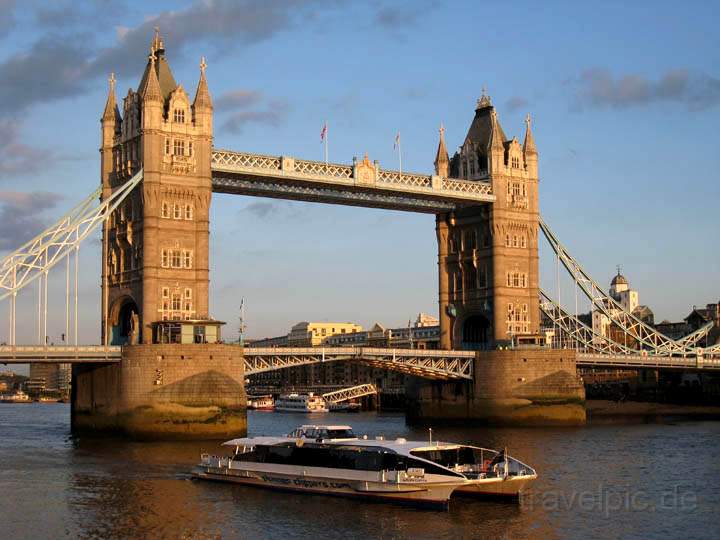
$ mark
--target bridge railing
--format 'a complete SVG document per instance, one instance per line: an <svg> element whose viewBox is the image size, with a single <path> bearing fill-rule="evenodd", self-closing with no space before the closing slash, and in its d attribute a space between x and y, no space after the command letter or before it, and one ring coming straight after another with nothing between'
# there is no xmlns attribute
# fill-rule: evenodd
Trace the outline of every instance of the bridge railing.
<svg viewBox="0 0 720 540"><path fill-rule="evenodd" d="M0 345L0 363L22 363L33 362L56 363L71 363L75 361L92 361L115 362L120 361L122 348L118 346L88 345L81 345L77 346L71 345Z"/></svg>

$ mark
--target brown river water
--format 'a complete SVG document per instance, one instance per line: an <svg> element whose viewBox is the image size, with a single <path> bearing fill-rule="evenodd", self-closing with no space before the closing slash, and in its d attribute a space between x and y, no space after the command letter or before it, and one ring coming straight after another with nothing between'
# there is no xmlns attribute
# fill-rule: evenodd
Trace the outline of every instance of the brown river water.
<svg viewBox="0 0 720 540"><path fill-rule="evenodd" d="M0 404L0 538L317 538L500 538L517 539L592 538L683 539L720 538L720 421L585 426L581 428L466 428L434 426L434 438L499 448L507 445L509 453L537 469L539 477L519 503L452 499L449 511L435 511L316 495L304 495L190 480L189 472L202 451L217 451L215 442L173 443L141 443L109 438L72 438L69 428L69 406L62 404ZM249 412L249 435L282 435L303 422L350 423L359 433L425 439L427 431L406 427L403 415L367 413L314 415Z"/></svg>

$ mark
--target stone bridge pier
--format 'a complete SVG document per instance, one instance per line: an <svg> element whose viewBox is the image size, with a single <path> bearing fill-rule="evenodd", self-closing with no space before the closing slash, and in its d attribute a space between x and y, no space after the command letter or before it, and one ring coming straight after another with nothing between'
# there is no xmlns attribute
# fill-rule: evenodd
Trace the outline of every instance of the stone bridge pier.
<svg viewBox="0 0 720 540"><path fill-rule="evenodd" d="M86 364L73 366L71 421L73 432L113 432L137 439L149 440L196 439L227 439L245 435L247 431L246 402L242 348L236 345L214 344L152 344L125 346L120 364Z"/></svg>
<svg viewBox="0 0 720 540"><path fill-rule="evenodd" d="M406 386L407 402L407 418L410 423L417 424L443 423L522 425L580 425L586 422L585 397L584 387L576 369L575 350L545 350L541 348L512 350L480 351L476 355L474 367L475 381L440 382L430 382L419 379L411 379Z"/></svg>

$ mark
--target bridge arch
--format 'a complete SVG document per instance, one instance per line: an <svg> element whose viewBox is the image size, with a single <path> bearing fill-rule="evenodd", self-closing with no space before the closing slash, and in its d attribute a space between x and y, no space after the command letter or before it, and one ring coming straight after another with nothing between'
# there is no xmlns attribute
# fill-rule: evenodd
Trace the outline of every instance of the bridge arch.
<svg viewBox="0 0 720 540"><path fill-rule="evenodd" d="M124 295L116 300L111 307L108 320L110 337L110 345L116 345L135 344L141 342L141 328L139 322L139 316L140 310L134 299L128 295Z"/></svg>
<svg viewBox="0 0 720 540"><path fill-rule="evenodd" d="M458 336L463 349L470 350L483 350L489 348L493 338L492 324L490 319L484 314L477 313L468 315L462 322L458 329L460 335Z"/></svg>

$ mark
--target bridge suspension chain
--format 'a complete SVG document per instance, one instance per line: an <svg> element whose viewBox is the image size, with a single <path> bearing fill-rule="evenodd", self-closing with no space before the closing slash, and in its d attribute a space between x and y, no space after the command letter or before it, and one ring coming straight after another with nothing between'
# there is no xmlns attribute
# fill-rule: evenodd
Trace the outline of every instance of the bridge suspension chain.
<svg viewBox="0 0 720 540"><path fill-rule="evenodd" d="M141 169L136 175L118 188L104 200L97 201L101 191L100 187L95 190L84 200L54 224L19 248L3 258L0 264L0 300L17 292L46 273L59 262L69 255L101 223L117 208L140 182L144 176Z"/></svg>
<svg viewBox="0 0 720 540"><path fill-rule="evenodd" d="M74 296L73 300L74 340L76 347L78 339L78 290L79 252L81 243L119 206L140 182L143 178L142 170L103 200L99 200L102 194L102 186L98 188L53 224L39 234L0 260L0 301L9 297L10 309L8 336L11 345L16 345L17 307L17 297L19 292L34 282L38 282L37 321L37 343L48 344L48 283L50 270L63 260L66 260L65 293L65 323L64 342L70 338L71 303L70 288L71 258L74 258Z"/></svg>
<svg viewBox="0 0 720 540"><path fill-rule="evenodd" d="M557 328L566 335L570 342L577 346L584 352L588 351L600 354L628 354L637 355L638 351L630 348L596 332L576 317L568 313L545 292L540 289L540 309Z"/></svg>
<svg viewBox="0 0 720 540"><path fill-rule="evenodd" d="M677 355L694 355L695 352L691 346L692 340L674 340L662 334L627 311L613 298L605 293L601 288L569 253L542 218L540 218L539 223L541 229L556 255L591 302L596 307L624 332L638 342L641 348L654 354Z"/></svg>

